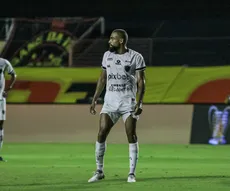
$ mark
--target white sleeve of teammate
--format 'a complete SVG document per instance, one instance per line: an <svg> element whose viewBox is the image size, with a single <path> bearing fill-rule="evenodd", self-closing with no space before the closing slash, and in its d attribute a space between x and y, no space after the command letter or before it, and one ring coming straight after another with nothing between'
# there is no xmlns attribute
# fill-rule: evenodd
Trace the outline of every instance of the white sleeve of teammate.
<svg viewBox="0 0 230 191"><path fill-rule="evenodd" d="M102 66L101 66L103 70L106 70L106 53L104 53L102 61Z"/></svg>
<svg viewBox="0 0 230 191"><path fill-rule="evenodd" d="M145 70L146 66L143 56L140 54L136 56L136 71Z"/></svg>
<svg viewBox="0 0 230 191"><path fill-rule="evenodd" d="M5 59L6 67L6 71L7 69L8 74L12 74L15 73L13 68L11 64L8 60Z"/></svg>

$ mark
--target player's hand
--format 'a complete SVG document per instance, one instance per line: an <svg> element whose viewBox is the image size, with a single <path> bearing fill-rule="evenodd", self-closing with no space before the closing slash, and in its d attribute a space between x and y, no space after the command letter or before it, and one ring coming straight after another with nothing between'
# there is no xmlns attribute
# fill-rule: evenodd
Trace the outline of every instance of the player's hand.
<svg viewBox="0 0 230 191"><path fill-rule="evenodd" d="M7 91L3 91L2 97L3 96L5 98L6 98L8 94Z"/></svg>
<svg viewBox="0 0 230 191"><path fill-rule="evenodd" d="M94 101L92 101L92 104L90 106L90 113L93 115L97 114L96 113L95 106L96 108L96 102Z"/></svg>
<svg viewBox="0 0 230 191"><path fill-rule="evenodd" d="M140 105L141 104L137 104L135 107L134 115L135 114L136 115L140 115L142 113L142 109Z"/></svg>

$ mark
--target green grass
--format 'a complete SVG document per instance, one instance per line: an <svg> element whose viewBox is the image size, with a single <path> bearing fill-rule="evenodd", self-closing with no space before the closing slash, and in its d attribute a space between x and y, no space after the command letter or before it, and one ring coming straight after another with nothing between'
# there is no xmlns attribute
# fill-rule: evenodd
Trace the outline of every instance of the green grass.
<svg viewBox="0 0 230 191"><path fill-rule="evenodd" d="M75 191L79 190L84 191L98 191L103 189L106 191L145 191L149 190L162 191L177 191L181 190L186 191L190 190L197 191L226 191L230 191L230 146L207 146L197 145L193 146L179 145L140 145L140 153L137 171L137 182L132 184L126 182L129 167L128 154L128 145L108 145L105 161L105 167L106 179L96 183L88 183L87 181L90 177L95 169L94 148L94 144L11 144L5 143L1 154L9 161L6 163L0 163L0 191L71 191Z"/></svg>
<svg viewBox="0 0 230 191"><path fill-rule="evenodd" d="M6 42L4 41L0 41L0 53L1 53L3 49Z"/></svg>

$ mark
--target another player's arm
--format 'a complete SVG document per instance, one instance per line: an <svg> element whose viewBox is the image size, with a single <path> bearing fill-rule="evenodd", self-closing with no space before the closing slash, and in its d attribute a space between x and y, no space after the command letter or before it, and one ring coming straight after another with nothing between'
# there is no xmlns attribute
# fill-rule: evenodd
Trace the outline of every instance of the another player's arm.
<svg viewBox="0 0 230 191"><path fill-rule="evenodd" d="M4 97L6 97L8 92L8 91L12 89L16 81L16 74L11 64L8 60L5 60L7 74L8 73L11 77L9 84L5 87L4 93Z"/></svg>
<svg viewBox="0 0 230 191"><path fill-rule="evenodd" d="M102 92L105 86L106 82L107 74L106 75L106 70L103 69L97 82L97 84L95 92L93 99L93 103L94 102L96 103Z"/></svg>
<svg viewBox="0 0 230 191"><path fill-rule="evenodd" d="M8 74L11 76L10 81L6 88L5 87L5 92L7 92L12 89L16 81L16 77L17 77L15 72L14 71Z"/></svg>
<svg viewBox="0 0 230 191"><path fill-rule="evenodd" d="M140 109L141 108L141 104L142 105L145 92L145 71L143 70L135 72L137 73L137 105Z"/></svg>

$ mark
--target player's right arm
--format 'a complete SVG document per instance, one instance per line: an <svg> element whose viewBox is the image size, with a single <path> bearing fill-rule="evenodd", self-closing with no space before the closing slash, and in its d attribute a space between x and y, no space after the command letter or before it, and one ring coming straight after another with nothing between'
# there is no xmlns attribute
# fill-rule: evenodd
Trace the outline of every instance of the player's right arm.
<svg viewBox="0 0 230 191"><path fill-rule="evenodd" d="M95 106L96 106L97 101L103 90L105 86L106 82L107 74L106 75L106 70L103 69L97 82L96 90L91 104L90 109L90 113L94 115L96 114Z"/></svg>
<svg viewBox="0 0 230 191"><path fill-rule="evenodd" d="M106 70L102 70L99 78L97 82L97 85L95 93L93 98L93 102L97 102L97 100L101 94L105 86L106 82L107 74L106 75Z"/></svg>
<svg viewBox="0 0 230 191"><path fill-rule="evenodd" d="M101 94L106 84L107 77L106 68L105 58L105 54L104 53L102 64L102 70L98 80L97 83L96 89L94 94L92 102L90 108L90 113L94 115L96 114L95 106L96 106L97 101Z"/></svg>

